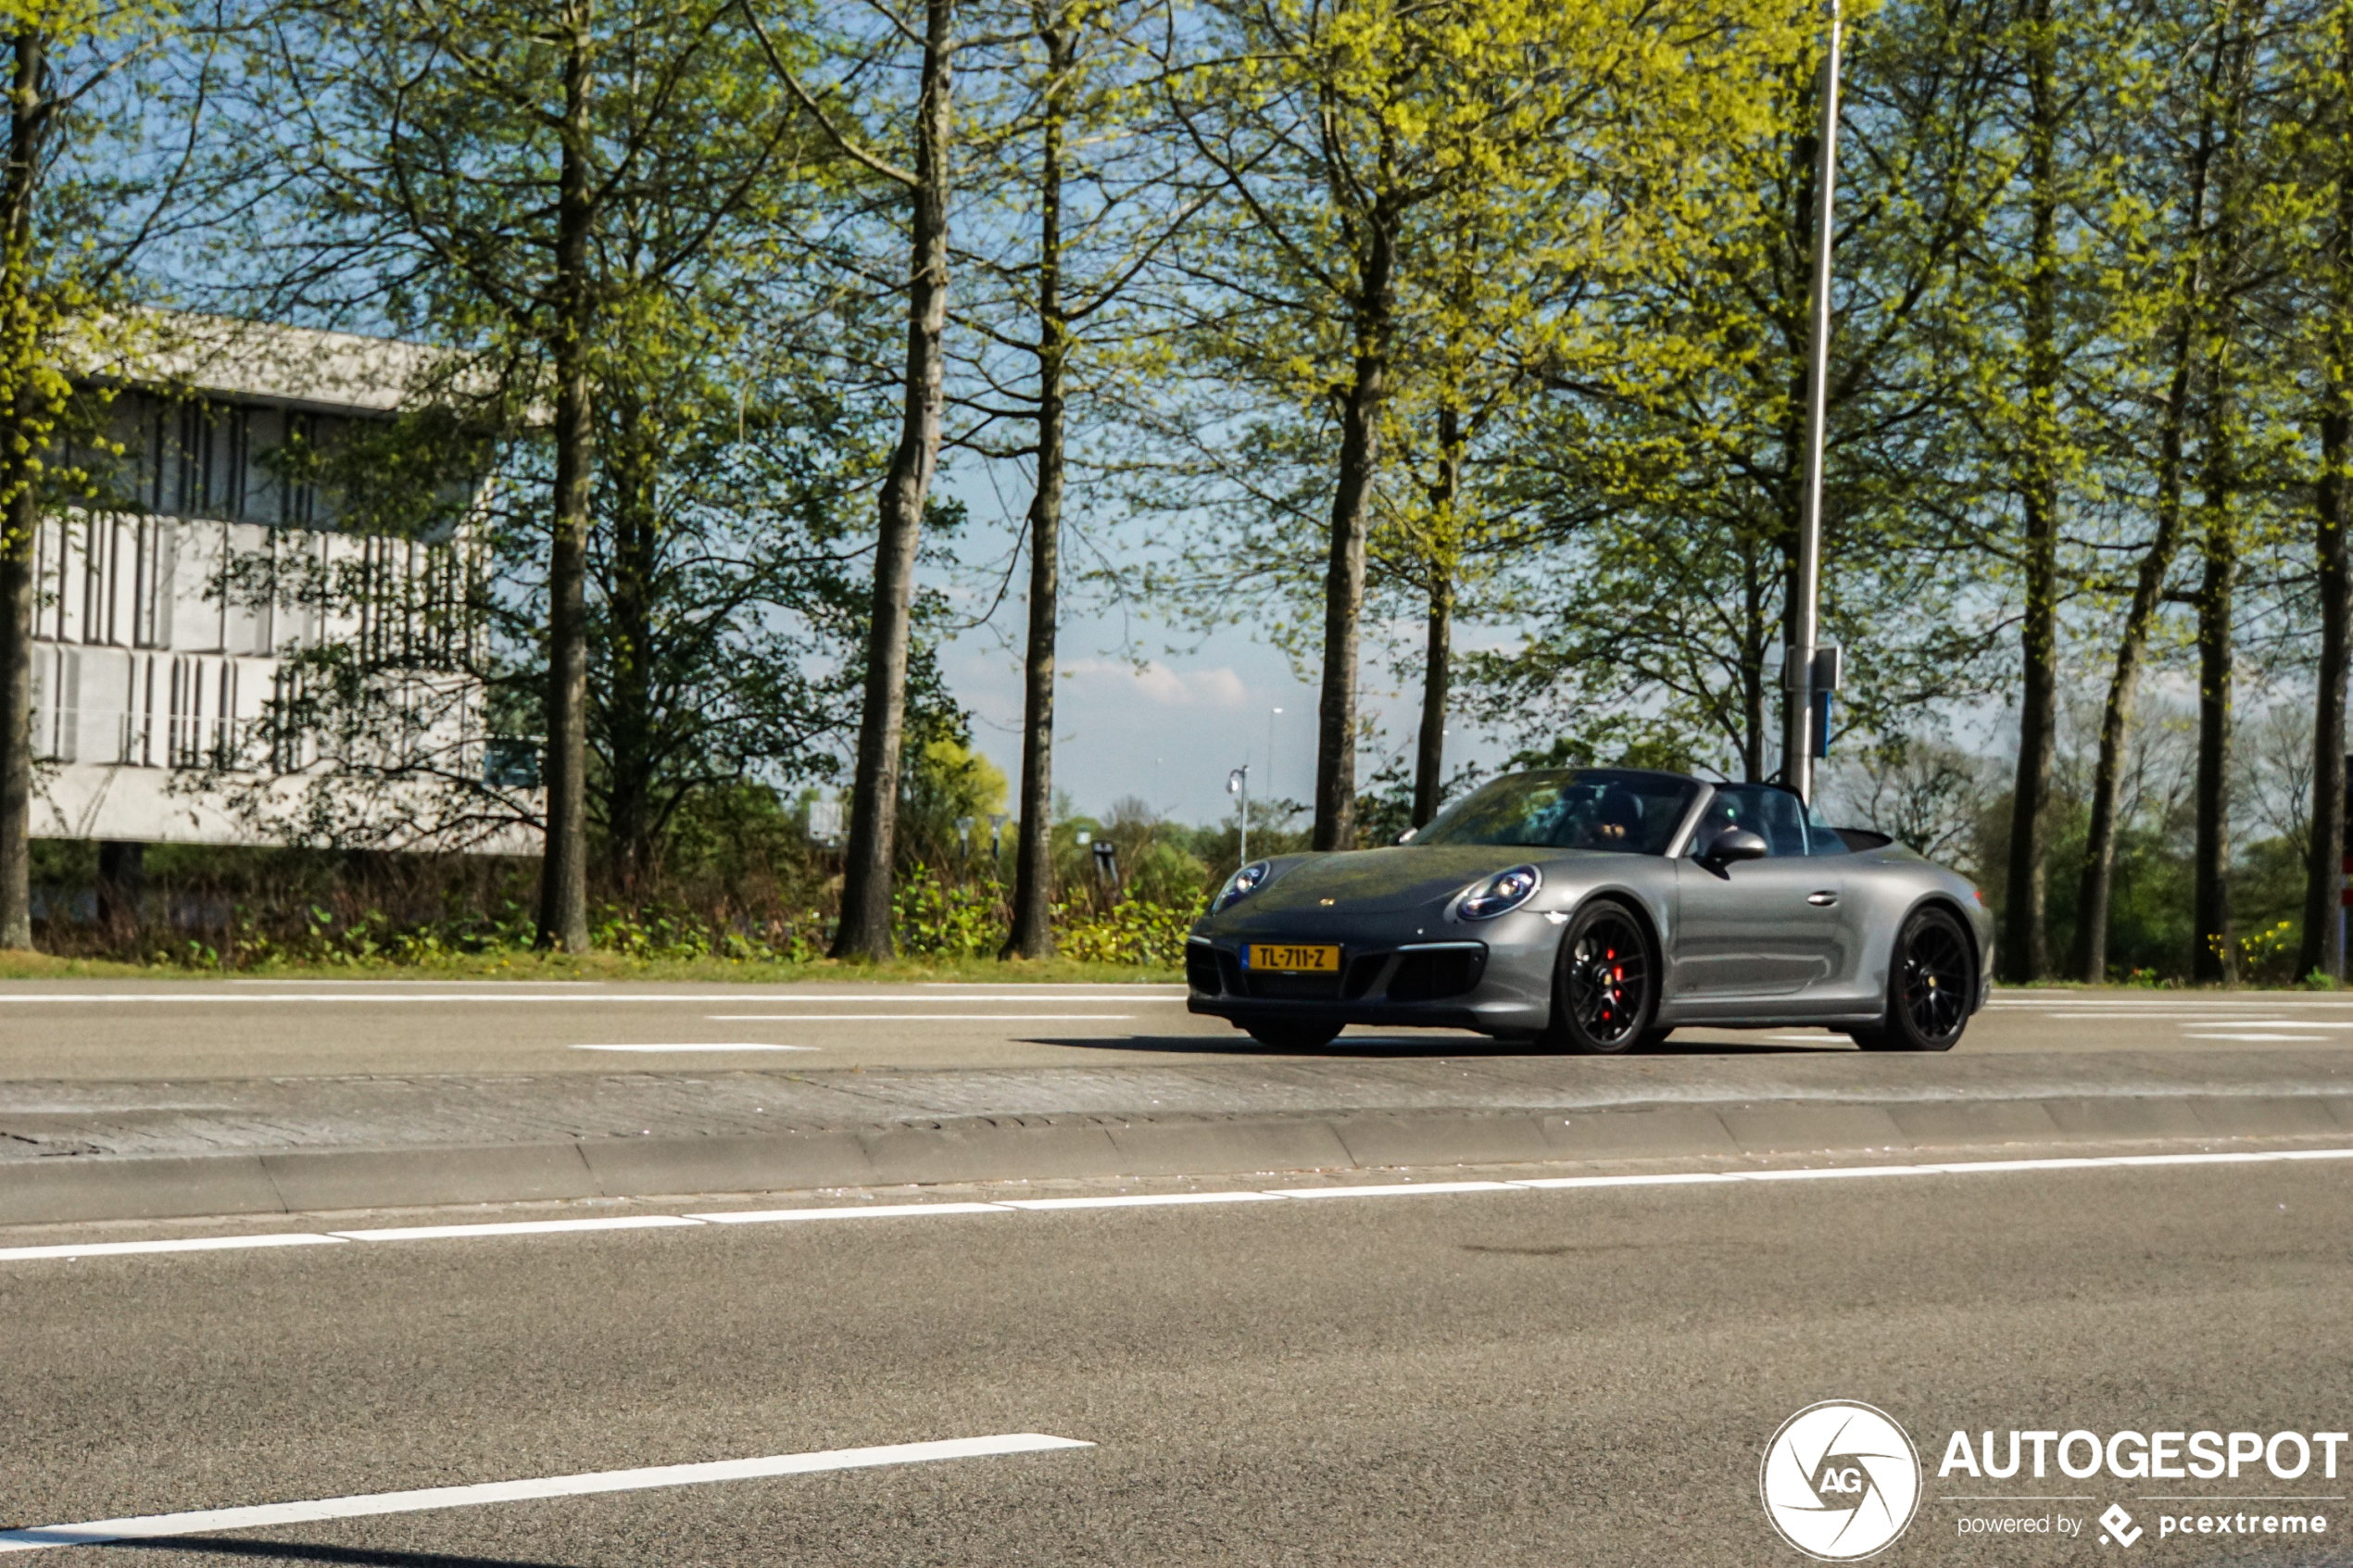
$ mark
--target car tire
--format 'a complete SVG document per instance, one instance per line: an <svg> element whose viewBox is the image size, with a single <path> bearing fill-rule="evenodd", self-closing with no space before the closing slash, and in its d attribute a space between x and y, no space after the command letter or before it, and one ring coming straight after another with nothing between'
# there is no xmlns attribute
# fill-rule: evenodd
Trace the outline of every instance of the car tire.
<svg viewBox="0 0 2353 1568"><path fill-rule="evenodd" d="M1885 1014L1878 1025L1848 1030L1857 1045L1867 1050L1930 1052L1949 1050L1962 1036L1976 1002L1976 973L1969 941L1958 920L1944 909L1932 905L1916 910L1905 920L1891 955Z"/></svg>
<svg viewBox="0 0 2353 1568"><path fill-rule="evenodd" d="M1551 1024L1545 1037L1552 1049L1574 1054L1612 1055L1630 1053L1645 1044L1656 1012L1659 968L1655 947L1642 921L1626 906L1612 899L1596 899L1579 909L1564 931L1554 971Z"/></svg>
<svg viewBox="0 0 2353 1568"><path fill-rule="evenodd" d="M1246 1031L1254 1041L1270 1048L1290 1051L1305 1051L1318 1049L1329 1044L1340 1032L1340 1025L1302 1022L1268 1022L1245 1025Z"/></svg>

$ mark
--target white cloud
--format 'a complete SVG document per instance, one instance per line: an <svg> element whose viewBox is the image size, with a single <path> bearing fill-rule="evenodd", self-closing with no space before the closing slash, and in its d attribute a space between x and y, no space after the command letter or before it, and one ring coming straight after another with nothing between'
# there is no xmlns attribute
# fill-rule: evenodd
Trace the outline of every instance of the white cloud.
<svg viewBox="0 0 2353 1568"><path fill-rule="evenodd" d="M1062 671L1071 681L1115 690L1124 687L1148 701L1164 707L1243 708L1252 702L1249 684L1229 666L1182 671L1154 659L1139 668L1124 661L1089 659L1067 661Z"/></svg>

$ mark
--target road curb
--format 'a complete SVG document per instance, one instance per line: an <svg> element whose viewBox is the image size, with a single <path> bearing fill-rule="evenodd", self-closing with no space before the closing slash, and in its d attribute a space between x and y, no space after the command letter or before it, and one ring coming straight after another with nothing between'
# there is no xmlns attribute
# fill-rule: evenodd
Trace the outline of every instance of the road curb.
<svg viewBox="0 0 2353 1568"><path fill-rule="evenodd" d="M753 1135L614 1137L485 1146L306 1149L170 1157L60 1156L0 1163L0 1224L181 1218L535 1200L1039 1179L1192 1176L1575 1160L1913 1153L1967 1147L2188 1142L2353 1135L2353 1096L2136 1096L2133 1097L1883 1104L1743 1100L1717 1106L1491 1112L1448 1110L1179 1118L1080 1116L961 1119Z"/></svg>

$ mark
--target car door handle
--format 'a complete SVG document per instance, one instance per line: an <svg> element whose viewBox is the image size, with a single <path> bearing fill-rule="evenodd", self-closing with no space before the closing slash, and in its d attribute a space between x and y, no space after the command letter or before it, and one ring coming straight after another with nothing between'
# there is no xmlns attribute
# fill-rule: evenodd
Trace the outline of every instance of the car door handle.
<svg viewBox="0 0 2353 1568"><path fill-rule="evenodd" d="M1807 895L1806 900L1810 905L1826 908L1833 906L1837 903L1838 896L1834 891L1821 890Z"/></svg>

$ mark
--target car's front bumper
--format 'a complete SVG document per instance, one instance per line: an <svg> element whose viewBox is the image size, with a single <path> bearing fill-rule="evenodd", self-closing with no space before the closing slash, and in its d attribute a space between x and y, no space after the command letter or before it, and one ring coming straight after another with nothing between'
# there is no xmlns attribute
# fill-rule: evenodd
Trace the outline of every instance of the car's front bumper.
<svg viewBox="0 0 2353 1568"><path fill-rule="evenodd" d="M1317 1023L1468 1029L1497 1035L1530 1035L1541 1031L1550 1018L1549 985L1526 983L1526 954L1485 941L1466 939L1394 943L1341 942L1341 967L1335 976L1253 973L1244 960L1247 942L1195 936L1187 945L1188 1010L1248 1026L1254 1023Z"/></svg>

